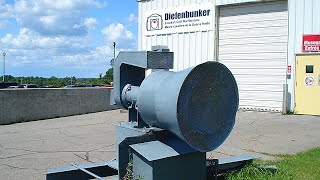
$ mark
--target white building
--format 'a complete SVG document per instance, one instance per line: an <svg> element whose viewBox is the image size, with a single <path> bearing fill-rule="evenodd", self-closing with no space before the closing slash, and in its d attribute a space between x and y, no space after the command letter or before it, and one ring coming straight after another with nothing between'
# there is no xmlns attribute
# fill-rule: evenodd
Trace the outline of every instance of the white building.
<svg viewBox="0 0 320 180"><path fill-rule="evenodd" d="M304 34L315 34L316 38L308 48L313 48L312 54L317 55L320 45L317 34L320 34L320 0L137 0L139 5L139 39L138 46L139 50L151 50L152 45L167 45L175 54L174 70L180 70L208 61L218 61L226 65L233 73L238 83L240 98L240 108L249 109L256 109L266 111L281 111L283 106L283 85L288 83L288 98L287 102L288 110L295 111L296 103L295 99L299 95L295 92L297 83L296 78L296 57L309 52L302 52L302 39ZM320 112L320 67L315 66L315 74L301 74L301 76L313 78L314 83L310 85L314 88L313 98L319 98L318 108ZM309 95L306 89L301 92ZM317 114L315 113L305 113L301 111L302 114Z"/></svg>

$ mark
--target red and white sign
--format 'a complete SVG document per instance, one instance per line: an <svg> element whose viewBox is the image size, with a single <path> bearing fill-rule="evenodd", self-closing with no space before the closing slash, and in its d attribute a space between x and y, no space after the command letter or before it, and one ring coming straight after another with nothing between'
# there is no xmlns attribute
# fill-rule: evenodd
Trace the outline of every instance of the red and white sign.
<svg viewBox="0 0 320 180"><path fill-rule="evenodd" d="M292 66L288 66L287 71L288 74L291 74L292 70Z"/></svg>
<svg viewBox="0 0 320 180"><path fill-rule="evenodd" d="M302 50L302 52L320 52L320 34L316 35L303 35Z"/></svg>
<svg viewBox="0 0 320 180"><path fill-rule="evenodd" d="M305 79L304 84L307 86L314 86L314 76L305 76Z"/></svg>

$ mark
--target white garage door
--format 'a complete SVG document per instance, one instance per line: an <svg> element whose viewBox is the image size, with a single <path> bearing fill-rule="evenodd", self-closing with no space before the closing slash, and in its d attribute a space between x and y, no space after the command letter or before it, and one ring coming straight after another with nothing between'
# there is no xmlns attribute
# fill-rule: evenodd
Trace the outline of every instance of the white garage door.
<svg viewBox="0 0 320 180"><path fill-rule="evenodd" d="M287 51L288 21L287 1L279 1L281 2L250 4L245 5L221 7L219 19L219 36L218 49L219 47L218 61L226 65L234 74L238 83L240 99L240 108L249 109L256 109L268 111L281 111L282 107L283 91L283 84L285 83L286 73Z"/></svg>

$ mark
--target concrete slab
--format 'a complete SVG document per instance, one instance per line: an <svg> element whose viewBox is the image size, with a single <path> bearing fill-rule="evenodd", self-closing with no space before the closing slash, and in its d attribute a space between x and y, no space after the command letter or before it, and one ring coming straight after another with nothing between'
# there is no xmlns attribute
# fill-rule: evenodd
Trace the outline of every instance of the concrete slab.
<svg viewBox="0 0 320 180"><path fill-rule="evenodd" d="M123 122L127 120L127 115L119 110L91 114L24 123L0 126L0 169L1 179L5 179L16 180L14 179L36 180L45 178L44 174L47 169L65 167L70 166L70 163L80 164L87 164L92 162L109 161L115 157L115 125L119 122ZM238 155L248 153L254 154L265 159L275 159L268 154L290 154L309 149L313 147L320 147L320 117L310 116L283 116L279 114L250 112L239 112L237 115L237 122L233 131L225 143L215 151L208 153L208 157L215 158Z"/></svg>

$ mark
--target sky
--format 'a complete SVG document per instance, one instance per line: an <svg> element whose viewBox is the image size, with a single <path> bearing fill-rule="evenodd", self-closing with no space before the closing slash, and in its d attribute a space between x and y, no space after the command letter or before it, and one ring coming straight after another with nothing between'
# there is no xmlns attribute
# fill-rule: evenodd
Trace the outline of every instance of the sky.
<svg viewBox="0 0 320 180"><path fill-rule="evenodd" d="M3 72L3 52L6 52L6 75L20 76L63 77L99 77L99 73L104 73L110 68L110 61L113 57L113 51L112 42L117 42L117 50L137 50L137 23L138 5L136 0L0 0L0 72L1 76Z"/></svg>

